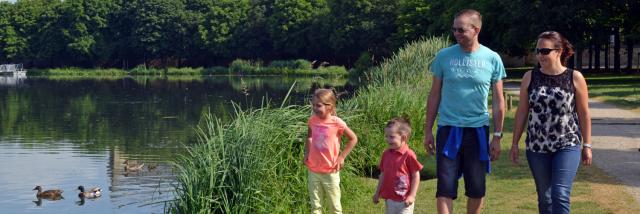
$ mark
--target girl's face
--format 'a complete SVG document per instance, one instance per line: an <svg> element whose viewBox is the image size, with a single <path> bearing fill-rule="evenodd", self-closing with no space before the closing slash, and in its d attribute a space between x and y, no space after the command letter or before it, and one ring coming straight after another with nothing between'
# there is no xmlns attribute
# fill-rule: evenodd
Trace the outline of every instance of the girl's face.
<svg viewBox="0 0 640 214"><path fill-rule="evenodd" d="M536 56L538 60L538 62L542 65L551 65L551 64L556 62L557 60L559 63L562 49L556 48L555 47L552 41L551 41L547 39L539 39L537 43L536 50Z"/></svg>
<svg viewBox="0 0 640 214"><path fill-rule="evenodd" d="M387 149L392 149L397 150L401 148L406 141L407 139L406 135L401 134L396 128L390 127L389 128L385 128L385 139L388 145Z"/></svg>
<svg viewBox="0 0 640 214"><path fill-rule="evenodd" d="M313 99L312 100L312 107L313 113L317 116L322 119L324 119L328 118L331 114L332 110L332 106L331 105L322 103L321 101L315 98Z"/></svg>

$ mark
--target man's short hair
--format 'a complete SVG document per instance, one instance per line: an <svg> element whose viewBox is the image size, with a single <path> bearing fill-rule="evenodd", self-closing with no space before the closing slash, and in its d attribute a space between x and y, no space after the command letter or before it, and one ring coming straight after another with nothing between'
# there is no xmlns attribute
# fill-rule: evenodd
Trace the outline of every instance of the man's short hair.
<svg viewBox="0 0 640 214"><path fill-rule="evenodd" d="M481 28L482 24L482 16L477 10L471 9L464 9L456 13L454 18L457 18L461 16L465 16L470 18L471 20L471 22L474 27Z"/></svg>

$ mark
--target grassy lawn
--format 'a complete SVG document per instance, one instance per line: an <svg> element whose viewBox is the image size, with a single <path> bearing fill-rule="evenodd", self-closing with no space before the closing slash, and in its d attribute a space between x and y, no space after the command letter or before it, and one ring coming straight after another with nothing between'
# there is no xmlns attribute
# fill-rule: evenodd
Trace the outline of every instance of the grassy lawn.
<svg viewBox="0 0 640 214"><path fill-rule="evenodd" d="M627 75L623 76L603 75L594 75L590 76L587 76L587 81L589 88L589 93L591 97L610 103L614 104L619 107L636 111L636 112L640 112L640 75Z"/></svg>
<svg viewBox="0 0 640 214"><path fill-rule="evenodd" d="M505 121L505 136L502 142L502 151L500 160L492 164L492 173L487 176L487 193L483 213L537 213L537 199L535 186L524 155L524 148L521 144L520 165L513 165L509 159L508 154L511 145L514 110L508 112ZM605 172L593 166L587 167L581 166L573 186L572 197L572 213L640 213L640 204L635 202L631 196L623 190L623 186L607 176ZM357 189L355 188L343 187L343 204L345 213L384 213L384 202L375 205L370 201L378 180L371 178L357 178L360 182L359 190L353 194L347 193L345 189ZM417 197L415 213L435 213L436 209L435 204L436 179L421 181ZM459 186L459 197L454 203L454 213L466 213L466 197L464 197L464 183L461 178ZM422 146L415 143L411 147L418 155L425 167L435 167L433 157L427 155Z"/></svg>

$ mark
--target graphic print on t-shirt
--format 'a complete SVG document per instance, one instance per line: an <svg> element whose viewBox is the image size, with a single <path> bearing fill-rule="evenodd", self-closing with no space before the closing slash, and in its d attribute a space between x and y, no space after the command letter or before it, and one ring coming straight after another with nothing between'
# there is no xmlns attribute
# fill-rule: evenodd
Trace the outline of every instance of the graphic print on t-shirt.
<svg viewBox="0 0 640 214"><path fill-rule="evenodd" d="M328 134L329 128L325 126L317 125L314 128L312 133L313 145L317 150L323 152L328 150L329 148L328 143L325 139Z"/></svg>
<svg viewBox="0 0 640 214"><path fill-rule="evenodd" d="M400 175L395 183L394 188L395 193L400 196L404 196L408 191L408 188L409 180L407 175Z"/></svg>
<svg viewBox="0 0 640 214"><path fill-rule="evenodd" d="M468 79L473 78L476 74L476 73L481 71L490 64L484 60L474 59L464 56L466 57L458 58L454 57L450 59L449 64L451 71L455 72L456 78Z"/></svg>

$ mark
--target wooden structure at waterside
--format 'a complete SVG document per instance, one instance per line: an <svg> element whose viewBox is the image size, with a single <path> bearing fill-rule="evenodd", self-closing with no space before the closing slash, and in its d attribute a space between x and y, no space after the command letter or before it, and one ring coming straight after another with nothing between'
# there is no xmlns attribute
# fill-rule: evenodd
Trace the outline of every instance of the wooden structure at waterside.
<svg viewBox="0 0 640 214"><path fill-rule="evenodd" d="M27 71L24 69L22 64L1 64L0 67L0 75L6 75L19 76L25 76Z"/></svg>

